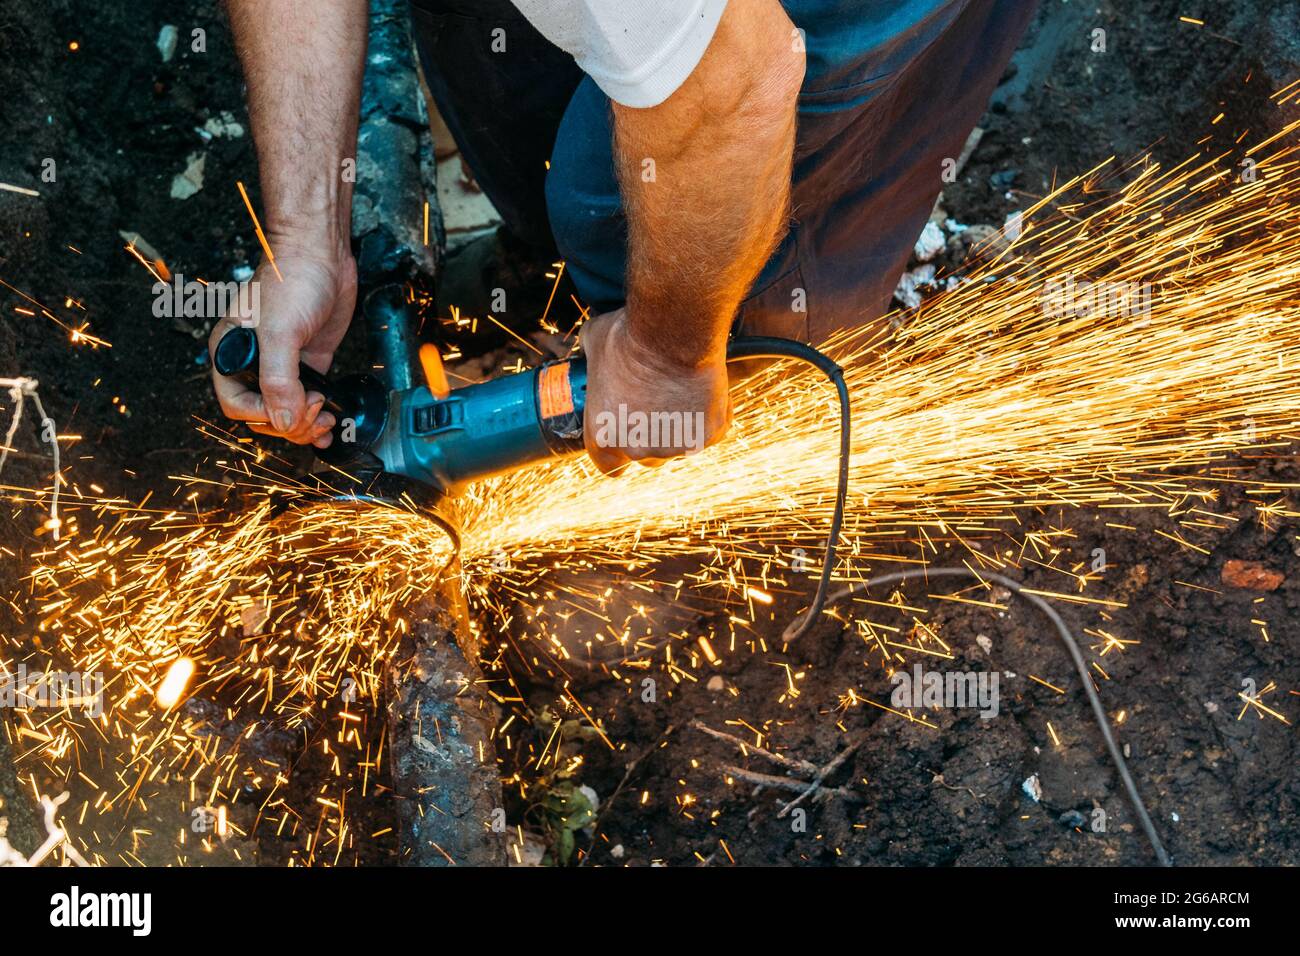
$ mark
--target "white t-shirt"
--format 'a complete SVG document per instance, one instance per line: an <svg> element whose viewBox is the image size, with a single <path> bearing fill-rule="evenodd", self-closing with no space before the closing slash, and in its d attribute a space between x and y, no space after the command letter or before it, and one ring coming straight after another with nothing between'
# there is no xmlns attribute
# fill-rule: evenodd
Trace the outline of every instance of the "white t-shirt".
<svg viewBox="0 0 1300 956"><path fill-rule="evenodd" d="M549 40L570 54L612 100L629 107L652 107L664 101L689 77L708 47L728 0L511 0L523 15Z"/></svg>

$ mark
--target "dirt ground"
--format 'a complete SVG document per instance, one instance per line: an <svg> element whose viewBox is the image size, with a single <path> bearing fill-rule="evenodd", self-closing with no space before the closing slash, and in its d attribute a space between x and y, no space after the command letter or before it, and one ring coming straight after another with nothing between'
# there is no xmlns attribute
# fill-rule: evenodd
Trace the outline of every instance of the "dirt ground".
<svg viewBox="0 0 1300 956"><path fill-rule="evenodd" d="M1152 859L1105 751L1068 658L1038 613L1014 601L1003 611L931 603L931 621L956 646L968 669L1002 674L1003 717L985 722L968 711L938 711L929 728L862 705L837 714L848 673L862 692L886 701L891 687L862 644L827 625L785 654L729 657L717 681L683 681L652 704L630 704L627 683L587 683L581 701L620 750L587 740L580 780L603 800L590 863L917 865L1141 865ZM0 181L40 190L40 198L0 190L0 373L33 375L62 435L73 481L132 496L173 493L173 475L198 469L213 449L194 429L195 419L218 419L205 368L205 337L152 316L151 275L126 251L120 231L139 233L180 274L225 279L258 259L258 243L234 184L243 180L256 198L254 153L248 135L202 138L195 130L224 115L246 125L240 81L222 14L212 0L176 7L156 0L126 5L7 0L0 12ZM1109 714L1125 714L1119 735L1168 849L1183 864L1300 864L1300 758L1294 724L1300 717L1300 551L1295 518L1264 519L1242 489L1225 484L1213 509L1239 519L1230 532L1202 532L1196 553L1152 532L1162 518L1152 511L1041 513L1025 531L1072 530L1059 545L1081 562L1101 547L1109 557L1105 593L1123 595L1123 610L1069 609L1067 619L1077 632L1101 627L1142 642L1106 659L1102 692ZM986 134L943 205L960 222L997 224L1059 180L1114 154L1181 159L1207 131L1222 142L1277 123L1266 106L1270 90L1300 73L1300 17L1289 3L1150 0L1090 3L1047 0L982 124ZM805 831L777 816L786 794L723 781L723 763L774 774L775 769L692 727L692 721L745 736L731 721L740 717L766 732L769 749L822 766L851 743L865 742L825 781L857 796L809 805ZM38 514L18 507L0 526L4 594L20 593L25 556L41 545ZM1 481L23 487L49 478L35 427L25 427ZM302 853L301 840L258 835L213 861L282 863ZM1267 593L1221 583L1225 560L1257 560L1285 578ZM1278 687L1268 698L1292 723L1239 714L1243 678ZM309 803L323 767L304 740L291 740L297 798ZM113 346L74 345L55 321L14 311L33 300ZM204 188L184 201L170 198L171 182L197 152L204 154ZM1292 458L1244 461L1240 475L1294 482L1300 475ZM383 792L357 811L361 831L379 832L392 807ZM396 843L389 835L350 858L361 863L392 862ZM163 65L154 42L166 22L180 27L177 54ZM799 697L778 702L787 670L803 673ZM537 704L556 698L553 686L522 687ZM6 631L25 633L14 609L0 604ZM1029 800L1021 784L1037 774L1042 802ZM193 29L205 31L205 53L189 47ZM1102 833L1087 825L1099 807L1109 824ZM516 796L507 807L512 825L526 809ZM1107 53L1092 52L1096 29L1104 29ZM40 179L47 157L57 164L53 183ZM145 862L169 862L175 852L163 847ZM773 619L766 637L771 645L786 621ZM159 830L178 827L160 808ZM1022 578L1047 587L1041 571Z"/></svg>

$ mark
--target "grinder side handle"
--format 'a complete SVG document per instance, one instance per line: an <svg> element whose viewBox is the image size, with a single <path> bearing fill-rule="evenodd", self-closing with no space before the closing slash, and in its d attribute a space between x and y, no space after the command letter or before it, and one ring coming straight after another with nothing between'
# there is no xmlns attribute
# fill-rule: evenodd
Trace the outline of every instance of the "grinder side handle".
<svg viewBox="0 0 1300 956"><path fill-rule="evenodd" d="M212 358L214 367L221 376L234 378L253 390L260 391L258 378L259 350L257 338L253 329L241 326L232 329L222 337L214 350ZM299 362L299 376L305 388L320 393L324 398L323 407L337 416L345 414L345 402L332 381L306 364Z"/></svg>

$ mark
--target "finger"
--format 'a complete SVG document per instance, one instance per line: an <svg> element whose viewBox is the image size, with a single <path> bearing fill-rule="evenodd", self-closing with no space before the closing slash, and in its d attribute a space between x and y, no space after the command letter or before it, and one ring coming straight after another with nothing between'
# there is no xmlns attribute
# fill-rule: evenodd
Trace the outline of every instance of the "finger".
<svg viewBox="0 0 1300 956"><path fill-rule="evenodd" d="M327 447L330 442L332 430L335 424L335 416L329 412L320 412L315 417L309 429L304 432L297 432L286 435L280 432L263 419L259 419L244 421L250 431L271 437L281 438L302 445L310 444L320 448Z"/></svg>
<svg viewBox="0 0 1300 956"><path fill-rule="evenodd" d="M306 394L298 374L299 353L298 344L292 335L276 332L264 327L260 337L259 387L272 425L286 437L306 424Z"/></svg>
<svg viewBox="0 0 1300 956"><path fill-rule="evenodd" d="M296 444L309 444L322 432L321 419L329 413L322 412L320 402L308 406L307 411L302 423L291 431L282 436ZM333 419L332 414L329 419L332 428Z"/></svg>
<svg viewBox="0 0 1300 956"><path fill-rule="evenodd" d="M223 414L228 418L238 421L270 421L261 395L247 388L237 381L214 374L214 390Z"/></svg>
<svg viewBox="0 0 1300 956"><path fill-rule="evenodd" d="M302 445L312 444L320 449L329 445L336 419L330 412L321 412L316 416L311 425L305 432L297 432L286 435L280 432L265 421L248 421L244 423L248 429L262 435L284 439Z"/></svg>
<svg viewBox="0 0 1300 956"><path fill-rule="evenodd" d="M335 415L327 411L317 411L314 415L308 434L301 443L311 445L319 449L327 447L332 443L333 437L332 432L336 423Z"/></svg>

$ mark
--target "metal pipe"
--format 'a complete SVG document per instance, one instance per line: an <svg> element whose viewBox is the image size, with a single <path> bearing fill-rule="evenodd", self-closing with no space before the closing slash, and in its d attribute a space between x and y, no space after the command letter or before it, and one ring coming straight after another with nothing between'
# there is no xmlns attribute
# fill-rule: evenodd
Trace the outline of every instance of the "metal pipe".
<svg viewBox="0 0 1300 956"><path fill-rule="evenodd" d="M507 866L507 835L494 738L499 712L486 693L478 664L480 646L467 620L457 567L452 569L413 617L417 622L404 637L385 672L388 729L393 780L397 798L403 866Z"/></svg>
<svg viewBox="0 0 1300 956"><path fill-rule="evenodd" d="M404 390L417 383L416 368L418 349L411 307L405 286L389 282L376 288L365 296L362 312L366 330L368 349L375 375L385 382L390 390Z"/></svg>

